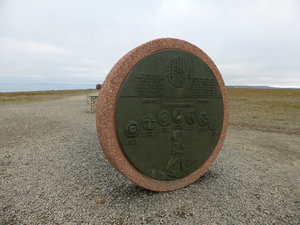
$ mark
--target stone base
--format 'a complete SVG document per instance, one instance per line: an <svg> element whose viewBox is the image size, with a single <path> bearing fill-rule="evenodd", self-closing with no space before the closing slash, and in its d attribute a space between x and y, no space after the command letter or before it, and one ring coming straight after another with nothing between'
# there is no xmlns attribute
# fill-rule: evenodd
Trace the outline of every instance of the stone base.
<svg viewBox="0 0 300 225"><path fill-rule="evenodd" d="M98 96L94 96L88 95L87 97L87 101L88 111L94 113L96 112L97 103L98 99Z"/></svg>

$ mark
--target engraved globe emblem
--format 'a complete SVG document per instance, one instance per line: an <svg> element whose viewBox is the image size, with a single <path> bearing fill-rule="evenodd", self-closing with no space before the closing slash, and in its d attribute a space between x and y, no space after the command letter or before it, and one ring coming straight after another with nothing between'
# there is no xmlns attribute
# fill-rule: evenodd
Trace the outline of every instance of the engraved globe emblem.
<svg viewBox="0 0 300 225"><path fill-rule="evenodd" d="M166 75L170 84L174 87L177 88L181 88L186 87L189 83L191 79L191 71L189 63L187 59L183 57L177 57L171 60L170 59L169 66L168 64Z"/></svg>
<svg viewBox="0 0 300 225"><path fill-rule="evenodd" d="M171 113L167 110L162 110L159 114L158 121L161 126L168 126L166 125L170 124L172 117Z"/></svg>

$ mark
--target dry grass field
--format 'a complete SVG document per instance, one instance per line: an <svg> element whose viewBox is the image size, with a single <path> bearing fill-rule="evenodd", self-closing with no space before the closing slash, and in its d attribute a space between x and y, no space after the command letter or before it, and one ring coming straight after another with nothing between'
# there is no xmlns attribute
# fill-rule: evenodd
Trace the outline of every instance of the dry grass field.
<svg viewBox="0 0 300 225"><path fill-rule="evenodd" d="M34 101L55 100L70 96L74 96L87 94L95 94L96 90L94 89L79 89L77 90L58 90L40 91L36 91L16 92L0 92L0 103L3 102L19 102Z"/></svg>
<svg viewBox="0 0 300 225"><path fill-rule="evenodd" d="M281 132L289 134L300 134L300 89L257 89L235 88L227 88L230 108L230 125L236 127L245 127L259 130Z"/></svg>
<svg viewBox="0 0 300 225"><path fill-rule="evenodd" d="M227 88L230 108L230 126L237 127L243 127L268 131L282 132L289 134L300 134L300 89L258 89L236 88ZM22 92L0 92L0 102L19 102L34 101L55 100L70 96L94 94L94 95L98 93L95 89L83 89L79 90L60 90L44 91Z"/></svg>

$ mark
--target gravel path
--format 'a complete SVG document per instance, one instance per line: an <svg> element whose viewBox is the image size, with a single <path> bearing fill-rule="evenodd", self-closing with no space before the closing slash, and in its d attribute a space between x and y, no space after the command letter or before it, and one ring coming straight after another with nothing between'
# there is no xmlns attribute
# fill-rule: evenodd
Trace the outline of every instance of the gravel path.
<svg viewBox="0 0 300 225"><path fill-rule="evenodd" d="M85 96L53 101L22 103L0 103L0 224L141 224L300 224L300 135L264 132L240 128L230 128L222 151L210 170L196 182L185 188L172 192L158 193L145 190L136 186L122 176L108 163L100 149L95 126L95 114L86 112Z"/></svg>

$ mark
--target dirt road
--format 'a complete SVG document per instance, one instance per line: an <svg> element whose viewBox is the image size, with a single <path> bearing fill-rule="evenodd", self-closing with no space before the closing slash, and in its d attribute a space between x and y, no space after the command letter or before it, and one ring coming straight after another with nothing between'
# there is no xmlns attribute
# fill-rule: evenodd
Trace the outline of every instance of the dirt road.
<svg viewBox="0 0 300 225"><path fill-rule="evenodd" d="M87 113L84 96L53 101L13 103L0 103L0 110L0 224L147 224L300 224L300 136L295 134L264 132L251 129L230 127L221 153L209 171L196 182L185 188L171 192L159 193L147 191L136 186L122 176L108 163L100 149L95 126L95 114Z"/></svg>

